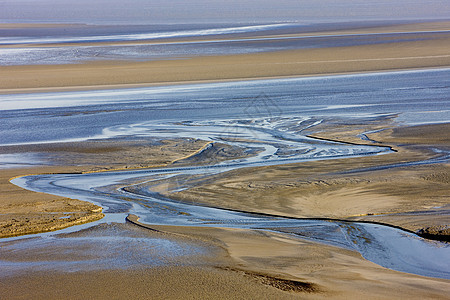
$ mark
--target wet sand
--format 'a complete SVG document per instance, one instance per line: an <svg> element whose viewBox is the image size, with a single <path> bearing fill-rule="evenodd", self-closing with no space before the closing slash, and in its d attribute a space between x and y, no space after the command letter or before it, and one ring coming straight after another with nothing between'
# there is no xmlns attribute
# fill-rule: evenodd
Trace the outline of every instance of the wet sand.
<svg viewBox="0 0 450 300"><path fill-rule="evenodd" d="M290 238L284 235L255 231L209 228L166 227L154 227L163 233L145 231L148 236L179 240L189 239L192 244L208 244L212 255L207 259L199 260L191 265L152 268L142 265L136 269L123 269L118 266L91 271L67 272L63 270L29 271L0 279L0 298L16 299L97 298L131 297L160 299L167 298L241 299L257 298L289 299L293 298L336 299L448 298L449 281L406 274L386 269L365 260L356 252ZM388 129L368 136L399 151L388 155L317 162L231 172L176 196L179 200L200 202L221 207L296 217L324 217L354 220L369 220L395 225L411 230L429 229L441 235L448 235L448 230L439 232L439 228L448 226L448 217L438 211L448 209L449 164L439 164L345 173L356 166L363 168L433 157L432 148L448 149L448 124L394 129L391 123L367 124L347 124L343 121L309 131L311 136L342 141L362 143L357 133L375 129ZM126 85L269 77L450 66L450 38L444 37L425 41L421 40L389 44L214 57L201 57L171 61L140 62L118 61L67 65L3 67L0 76L0 93L27 92L32 89L117 87ZM151 147L148 141L104 141L100 143L81 143L74 149L73 145L42 145L4 149L5 153L35 152L44 153L53 159L53 166L1 170L0 220L1 234L5 236L58 229L103 217L97 206L85 202L23 190L7 182L12 177L28 174L62 172L78 172L147 167L164 164L187 157L205 145L204 141L172 141L165 145L163 156L161 145ZM53 254L41 257L42 261L53 261ZM428 27L408 25L407 31ZM413 212L432 210L426 215ZM71 258L61 253L63 261Z"/></svg>
<svg viewBox="0 0 450 300"><path fill-rule="evenodd" d="M357 135L371 129L386 129L377 133L369 134L370 138L383 145L392 147L396 152L387 155L311 162L270 167L247 168L213 176L210 180L184 191L169 194L180 201L201 203L226 208L294 217L372 220L402 227L414 231L429 227L447 225L446 215L440 215L439 210L446 211L448 204L449 172L447 164L416 165L382 169L372 169L380 166L424 160L439 156L430 149L448 149L448 124L392 128L390 121L384 120L350 124L345 119L316 126L309 131L310 136L347 142L372 144L374 142L361 140ZM9 179L19 175L46 173L72 173L143 168L168 165L175 163L205 163L206 157L196 157L195 161L188 159L206 146L202 140L168 140L160 141L140 139L128 139L55 144L1 147L2 153L33 153L47 156L54 166L4 169L2 175L1 215L3 236L11 235L14 227L18 234L40 231L31 219L48 218L61 224L52 229L70 226L64 223L74 221L73 219L60 219L70 212L72 216L90 212L91 221L101 216L96 206L72 199L62 199L58 197L24 190L9 183ZM433 210L434 214L405 215L401 213ZM228 154L239 157L243 155L241 151L227 149ZM216 154L224 152L219 144ZM348 172L356 168L362 171L354 173ZM448 229L441 233L448 235ZM45 224L41 230L47 231ZM13 221L13 217L22 221Z"/></svg>
<svg viewBox="0 0 450 300"><path fill-rule="evenodd" d="M24 190L8 182L12 177L19 176L26 174L32 174L66 172L73 169L62 167L38 167L40 168L0 170L0 190L2 191L0 195L0 237L5 237L56 230L100 219L104 216L101 207L95 205L87 202L74 199L64 198L42 193L36 193Z"/></svg>
<svg viewBox="0 0 450 300"><path fill-rule="evenodd" d="M130 297L160 299L241 299L258 298L281 299L387 299L407 297L413 299L433 298L438 299L446 299L449 286L448 280L436 279L407 274L386 269L365 260L355 252L338 248L290 238L285 235L266 232L233 229L199 228L164 226L150 227L160 232L143 229L130 224L114 225L115 231L123 229L138 231L150 238L161 238L209 248L211 252L187 257L173 258L169 266L148 268L141 260L147 254L134 248L131 264L137 264L133 267L124 267L118 262L116 266L105 265L93 270L73 272L55 269L50 271L29 271L25 273L2 277L0 283L0 296L10 299L55 299L63 297L72 299ZM60 260L77 261L78 256L85 257L83 247L73 249L68 253L64 252L65 248L56 245L49 251L35 255L16 253L7 257L8 261L47 261ZM116 251L130 252L130 244L120 245ZM95 268L96 255L90 254L90 258Z"/></svg>
<svg viewBox="0 0 450 300"><path fill-rule="evenodd" d="M46 271L35 270L4 277L1 281L0 295L10 299L38 298L55 299L65 295L73 300L89 297L102 299L122 295L160 299L186 297L212 299L260 298L285 299L328 299L388 299L406 297L413 299L429 298L446 299L449 287L448 280L428 278L385 269L364 259L356 252L296 239L280 234L248 230L162 226L153 226L142 231L150 236L177 241L187 241L195 245L209 245L208 256L187 258L188 266L146 267L140 260L140 256L133 255L139 268L123 269L120 265L99 267L95 270L71 272L62 270ZM315 162L258 169L253 172L226 174L209 185L223 202L213 202L204 192L208 185L180 193L184 198L194 194L197 201L218 206L300 217L325 217L370 220L401 226L412 230L448 224L446 215L432 214L426 217L402 216L401 212L448 205L448 165L436 165L384 170L334 176L329 173L352 169L356 166L365 167L430 157L429 147L448 147L447 124L389 129L393 126L388 120L367 124L350 124L340 121L318 127L316 133L311 129L310 134L323 138L338 138L343 141L356 142L355 134L372 129L388 128L369 137L395 148L398 152L380 156ZM21 150L54 152L69 157L83 154L86 165L23 169L11 169L3 172L2 202L14 200L2 213L13 212L39 226L29 215L37 212L51 220L56 209L61 215L78 204L78 211L86 211L86 203L22 190L6 182L9 176L31 173L88 171L129 166L137 168L136 158L149 153L150 149L136 147L141 141L126 141L116 148L104 148L109 142L103 141L99 145L87 142L74 149L68 145L30 146ZM26 261L72 261L74 254L66 258L63 249L54 248L34 259L31 253L24 252L20 259ZM175 141L180 147L172 147L171 160L189 156L186 143ZM124 151L129 151L116 166L92 165L94 161L106 163ZM190 144L190 153L195 153L205 142L193 140ZM158 157L161 148L154 148L154 163L167 161L167 157ZM76 255L85 256L84 247L80 247ZM417 135L421 131L427 133L418 142ZM14 262L15 256L5 256ZM20 206L22 211L13 211ZM395 214L378 216L387 213Z"/></svg>
<svg viewBox="0 0 450 300"><path fill-rule="evenodd" d="M80 143L64 143L18 146L6 146L0 147L0 153L32 153L45 156L51 165L35 167L2 169L0 177L0 188L2 192L0 196L0 237L5 237L57 230L71 226L97 220L103 217L100 207L87 202L40 193L31 192L20 188L10 183L9 180L14 177L30 174L55 173L73 173L158 167L172 164L181 159L186 159L195 154L206 145L204 141L191 139L181 140L125 139L125 140L91 141ZM220 149L227 149L237 155L242 155L239 151L235 152L229 147L219 145ZM214 158L219 160L227 158L221 156Z"/></svg>
<svg viewBox="0 0 450 300"><path fill-rule="evenodd" d="M406 41L368 45L292 50L234 55L191 57L182 57L175 59L138 62L134 61L100 61L75 64L49 65L4 66L0 76L0 93L20 92L20 89L65 88L70 87L74 88L87 87L98 88L98 86L123 86L137 84L146 84L219 80L231 80L288 76L295 76L355 72L363 72L417 68L443 67L450 66L450 33L424 38L419 32ZM398 30L406 30L410 32L433 29L448 30L448 22L439 23L421 23L414 25L365 30L366 32L390 32ZM363 30L345 31L346 34L358 33Z"/></svg>
<svg viewBox="0 0 450 300"><path fill-rule="evenodd" d="M450 232L447 213L449 202L448 191L450 187L448 164L413 165L394 168L378 168L384 166L429 159L438 155L430 149L439 149L448 150L449 141L446 133L450 124L407 127L397 127L390 129L393 125L383 120L374 124L360 123L351 124L344 120L313 127L309 132L310 136L346 142L372 144L372 141L363 141L356 135L371 129L387 129L368 136L379 144L392 147L396 152L385 155L368 157L340 159L329 161L319 161L296 164L237 170L215 176L212 180L181 192L170 194L180 201L203 203L210 205L245 211L249 211L300 218L324 218L358 220L369 220L399 226L415 232L425 228L438 228L443 239L447 240ZM422 213L413 213L427 211L426 215Z"/></svg>
<svg viewBox="0 0 450 300"><path fill-rule="evenodd" d="M351 72L358 72L450 66L450 39L445 40L402 43L387 45L346 47L330 49L298 50L270 53L247 54L227 56L194 58L175 60L147 62L127 62L123 61L107 62L95 62L83 64L68 65L6 66L2 67L3 71L0 75L0 88L3 93L13 89L92 86L187 82L195 81L260 78L287 76L312 75Z"/></svg>

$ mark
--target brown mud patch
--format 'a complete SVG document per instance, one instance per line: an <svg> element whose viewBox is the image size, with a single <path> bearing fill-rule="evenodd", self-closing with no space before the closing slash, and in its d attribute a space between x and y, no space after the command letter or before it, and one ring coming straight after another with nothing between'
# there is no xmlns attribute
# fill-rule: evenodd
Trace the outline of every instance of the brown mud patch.
<svg viewBox="0 0 450 300"><path fill-rule="evenodd" d="M191 159L195 160L195 155L210 143L198 139L170 140L139 139L107 140L89 141L78 143L63 143L32 145L9 146L0 147L0 153L31 153L45 157L52 166L41 166L35 167L2 169L0 175L0 237L8 237L43 232L52 231L101 219L104 216L100 207L90 203L74 199L69 199L47 194L28 191L16 186L9 182L11 178L31 174L54 173L77 173L157 167L162 167L176 163L183 163ZM211 160L218 161L224 160L231 156L241 157L245 155L240 149L217 143L213 148L216 153L220 151L221 155L211 156Z"/></svg>

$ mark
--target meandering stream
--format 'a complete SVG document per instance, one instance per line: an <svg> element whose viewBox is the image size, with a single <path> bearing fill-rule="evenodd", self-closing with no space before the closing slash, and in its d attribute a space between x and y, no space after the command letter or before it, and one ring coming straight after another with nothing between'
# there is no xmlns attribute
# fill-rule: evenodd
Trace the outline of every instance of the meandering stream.
<svg viewBox="0 0 450 300"><path fill-rule="evenodd" d="M153 183L168 182L166 189L169 193L190 188L190 177L207 176L251 166L267 166L298 162L384 154L392 150L387 147L345 144L308 138L302 131L327 119L336 117L351 120L356 117L368 120L381 116L399 114L397 121L412 124L450 121L450 69L404 71L317 77L278 79L109 90L0 95L0 146L21 145L128 137L196 138L215 143L222 143L245 150L245 155L224 160L211 161L207 166L186 161L163 168L84 174L58 174L31 176L16 178L11 182L26 189L94 202L104 208L106 216L102 222L125 219L128 214L138 215L143 223L156 224L233 227L280 231L291 235L358 251L367 259L387 268L431 277L450 278L450 246L444 243L425 240L411 233L382 225L321 220L302 220L251 214L173 201L148 189ZM0 156L0 167L52 163L38 160L31 154L13 153ZM448 161L448 153L442 153L433 161L415 163L432 163Z"/></svg>
<svg viewBox="0 0 450 300"><path fill-rule="evenodd" d="M306 220L260 215L203 206L195 203L183 203L172 200L152 191L149 187L164 180L173 183L167 185L168 193L190 188L188 177L203 176L203 177L250 166L266 166L311 160L343 158L353 156L380 155L392 151L385 147L344 144L307 138L289 129L301 121L289 118L278 118L270 120L260 119L249 122L234 120L210 122L191 122L184 124L162 124L146 123L125 127L108 129L110 133L140 135L190 137L195 136L208 140L248 148L259 147L261 151L251 156L208 165L171 166L163 168L81 174L55 174L28 176L15 179L11 182L26 189L94 202L104 207L106 214L118 214L124 217L128 214L138 215L142 222L152 225L205 226L255 229L276 231L307 239L353 250L360 252L365 258L382 266L400 271L441 278L450 278L450 249L449 244L422 239L414 234L390 227L377 224L324 220Z"/></svg>

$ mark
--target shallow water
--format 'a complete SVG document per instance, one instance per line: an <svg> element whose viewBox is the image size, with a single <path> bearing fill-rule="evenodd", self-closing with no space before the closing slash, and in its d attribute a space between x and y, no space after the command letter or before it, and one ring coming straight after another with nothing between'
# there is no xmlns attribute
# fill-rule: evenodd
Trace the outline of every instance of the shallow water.
<svg viewBox="0 0 450 300"><path fill-rule="evenodd" d="M33 176L14 179L13 183L28 189L93 202L104 207L106 215L123 216L130 213L140 216L143 222L150 224L229 227L274 230L358 251L367 259L391 269L432 277L449 278L450 245L428 241L394 228L371 224L288 219L242 213L172 201L150 191L148 184L166 179L168 192L189 188L190 179L250 166L265 166L312 160L342 158L354 156L381 155L390 151L385 147L353 145L315 140L304 136L302 131L329 118L364 118L371 120L377 117L399 115L399 120L408 124L450 121L450 69L429 70L392 72L381 73L247 81L114 90L10 95L0 96L2 129L0 139L3 145L82 140L132 136L179 137L191 137L229 144L249 149L260 148L252 156L220 163L210 166L182 166L170 168L87 174L60 174ZM428 119L417 120L417 113L428 115ZM136 185L136 180L145 181L147 185ZM126 189L111 188L116 183Z"/></svg>
<svg viewBox="0 0 450 300"><path fill-rule="evenodd" d="M263 22L286 21L315 22L331 22L338 21L345 22L361 20L435 20L441 18L448 18L448 2L440 0L419 1L409 0L386 1L382 0L373 1L357 0L342 0L338 2L331 0L318 0L314 1L298 0L283 0L282 2L274 0L257 1L247 0L214 1L208 0L192 0L187 2L183 0L174 0L170 1L158 0L147 1L139 0L128 0L125 7L123 1L113 0L98 0L94 1L84 0L75 1L65 0L54 1L50 0L34 1L32 6L28 0L3 0L0 12L0 21L7 22L49 22L103 24L186 24L212 22L218 23L231 22Z"/></svg>
<svg viewBox="0 0 450 300"><path fill-rule="evenodd" d="M190 265L197 261L197 257L207 255L209 251L206 247L172 239L152 236L147 230L138 228L128 224L101 224L76 232L42 235L38 237L18 239L7 241L2 241L0 255L1 277L12 276L25 272L40 271L48 271L52 272L59 271L70 272L112 269L124 269L148 267Z"/></svg>
<svg viewBox="0 0 450 300"><path fill-rule="evenodd" d="M0 48L0 65L63 64L87 61L110 60L134 60L139 61L181 59L198 56L230 55L303 49L339 47L393 43L432 39L440 36L444 37L449 35L450 31L428 31L409 33L403 32L385 33L349 34L331 34L324 36L317 35L313 33L303 36L279 36L285 33L302 31L304 26L294 23L284 23L282 24L254 25L249 26L237 25L233 27L198 29L194 30L179 30L162 32L161 31L131 34L113 34L93 36L61 36L23 37L13 36L0 38L0 45L14 45L14 47ZM76 45L87 42L131 42L126 45ZM62 46L54 45L50 47L22 47L21 44L48 44L50 43L67 43ZM183 41L174 41L173 38L192 38L196 39ZM239 36L246 33L245 39ZM262 36L251 37L257 33ZM135 43L143 40L147 41L144 43ZM198 41L199 37L205 41Z"/></svg>
<svg viewBox="0 0 450 300"><path fill-rule="evenodd" d="M304 138L296 140L275 121L286 122L286 116L299 123L303 128L332 116L349 118L365 116L371 118L381 115L401 114L397 120L410 124L449 121L450 69L426 71L385 73L277 80L85 92L0 95L0 145L68 141L127 136L175 134L214 140L240 135L253 140L264 139L264 152L243 161L234 161L211 168L183 168L82 175L50 175L14 179L14 183L30 189L91 201L105 207L107 214L104 220L59 231L69 233L55 238L58 233L40 234L38 239L25 237L2 240L0 258L1 275L11 275L18 271L65 269L71 271L95 269L100 266L129 267L137 263L154 266L173 263L175 256L190 256L201 253L202 249L161 239L153 239L119 230L113 225L96 233L95 226L104 222L123 222L126 213L136 213L145 223L158 224L259 228L278 231L358 251L366 258L388 268L428 276L450 278L449 247L445 244L427 241L393 228L367 224L274 218L177 203L151 194L144 186L134 186L134 193L111 189L108 185L144 176L148 181L171 177L175 182L167 187L172 191L188 188L190 176L205 176L244 166L278 164L288 162L385 153L386 149L313 142ZM130 0L124 10L123 1L99 0L95 1L43 0L31 3L27 0L6 0L1 3L0 22L51 22L96 24L101 26L72 25L64 28L32 28L0 31L0 44L65 42L114 41L208 36L221 37L227 41L221 42L120 46L26 48L0 49L0 65L72 63L88 60L132 59L136 60L173 59L186 56L235 54L294 49L361 45L413 40L418 38L398 33L373 36L337 36L325 39L319 37L239 40L239 34L290 33L293 25L298 33L314 24L316 30L344 29L346 25L316 25L320 23L367 20L383 20L377 25L387 25L386 20L434 20L448 17L448 2L437 0L424 2L411 0L389 1L284 1L281 6L279 1L248 1L162 1ZM36 156L0 155L0 167L37 163ZM175 122L192 121L198 131ZM291 141L274 138L274 131L280 132ZM252 120L252 124L237 124L232 120ZM59 251L64 251L66 257L58 262ZM245 142L239 146L254 147L254 142ZM422 39L438 33L423 33ZM54 255L50 264L44 257ZM128 24L146 24L146 28ZM90 228L83 232L75 231Z"/></svg>
<svg viewBox="0 0 450 300"><path fill-rule="evenodd" d="M450 279L450 244L425 240L413 234L397 229L381 225L318 220L302 220L243 213L196 205L195 203L180 203L160 196L148 190L148 182L158 181L165 177L205 175L234 168L245 167L244 164L215 169L212 173L208 167L155 169L147 170L67 175L69 174L31 176L15 179L11 182L27 189L94 202L105 207L105 213L129 213L139 215L143 223L161 225L196 226L206 226L257 229L277 231L360 252L365 258L387 268L420 275ZM114 184L132 187L132 191L107 187ZM131 179L145 179L145 184L126 184ZM180 182L167 188L176 189L180 187ZM183 185L189 185L184 180Z"/></svg>
<svg viewBox="0 0 450 300"><path fill-rule="evenodd" d="M357 251L367 259L387 268L427 276L443 278L450 278L450 245L445 243L431 242L395 228L380 225L320 220L304 220L265 216L202 206L192 203L182 203L170 200L151 190L152 185L162 186L169 193L189 188L198 177L204 178L219 173L251 166L266 166L313 160L343 158L351 156L379 155L390 152L389 148L374 146L362 146L323 141L307 138L301 135L303 119L288 118L262 119L226 121L193 122L164 125L143 124L133 127L135 135L165 136L190 137L195 134L204 139L209 139L214 142L219 141L244 148L250 148L256 145L265 150L249 157L231 160L211 165L184 166L126 171L83 174L55 174L30 176L13 179L12 183L31 190L90 201L102 206L106 214L134 214L139 216L142 222L153 225L205 226L258 229L277 231ZM286 147L294 151L289 155L280 154L280 150ZM124 126L118 129L130 133L130 129ZM226 140L222 137L226 130Z"/></svg>
<svg viewBox="0 0 450 300"><path fill-rule="evenodd" d="M325 76L302 78L274 79L232 82L178 85L174 86L70 92L0 95L0 145L20 144L65 141L78 141L90 139L115 137L116 133L127 134L121 127L126 128L133 134L133 128L147 122L162 123L173 123L181 121L205 121L205 115L208 120L249 119L280 117L314 118L318 120L329 117L357 118L399 114L398 120L407 124L443 122L450 121L450 69L427 70L387 72L364 74Z"/></svg>

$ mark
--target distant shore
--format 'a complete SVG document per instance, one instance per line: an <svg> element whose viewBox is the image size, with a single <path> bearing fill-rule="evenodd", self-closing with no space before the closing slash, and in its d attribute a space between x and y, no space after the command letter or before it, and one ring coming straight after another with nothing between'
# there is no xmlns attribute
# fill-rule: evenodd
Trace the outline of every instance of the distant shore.
<svg viewBox="0 0 450 300"><path fill-rule="evenodd" d="M431 29L449 30L450 22L431 22L370 29L348 30L345 34L353 34L379 32L394 32L400 30L413 34L408 40L391 43L386 37L386 42L370 45L290 50L234 55L191 57L181 57L175 60L160 60L139 62L130 60L114 61L97 61L74 64L46 65L3 66L0 75L0 93L7 93L25 91L32 89L62 88L67 89L94 89L100 86L113 86L167 84L178 82L238 80L287 76L297 76L359 72L381 71L418 68L449 67L450 63L450 33L423 38L419 31ZM324 38L328 35L337 32L324 32ZM115 43L100 43L107 46Z"/></svg>
<svg viewBox="0 0 450 300"><path fill-rule="evenodd" d="M204 227L152 226L150 231L129 222L96 225L81 234L83 245L69 249L60 245L44 246L34 253L21 246L20 240L9 240L0 245L0 262L33 266L34 262L50 265L55 269L33 269L12 275L0 274L0 298L15 299L33 298L38 299L134 298L273 299L423 299L427 298L448 299L449 281L404 273L387 269L366 260L357 252L269 231ZM384 223L416 232L420 230L442 236L449 236L448 211L450 177L450 165L445 163L370 170L371 167L429 159L440 155L432 149L448 150L450 123L415 126L401 126L392 119L386 118L369 122L332 118L301 132L307 136L349 143L383 145L397 150L390 154L246 169L222 174L216 178L201 182L191 189L165 195L177 200L246 211L301 218L330 218ZM0 94L41 92L123 88L203 82L214 82L268 78L309 76L450 67L450 34L423 40L418 33L411 41L362 46L309 49L223 56L195 57L161 61L110 61L57 65L2 66L0 74ZM0 237L11 237L55 230L54 240L79 237L78 232L59 236L57 230L74 225L102 219L102 208L91 203L22 189L10 183L11 178L31 174L92 172L161 167L202 152L206 142L198 139L169 139L156 141L143 137L64 143L6 146L0 147L0 154L35 153L48 158L47 165L2 169L0 179ZM189 245L203 245L207 250L197 258L186 256L173 259L174 265L151 267L139 260L149 248L114 245L135 267L125 269L115 264L96 266L96 259L105 252L90 251L89 237L98 238L123 231L131 231L146 239L154 238L185 242ZM429 22L351 31L350 33L449 29L450 22ZM97 268L72 272L58 266L78 261L91 262ZM40 239L30 235L25 238L31 245ZM370 132L366 141L358 135ZM11 251L16 242L20 251ZM345 172L362 168L361 172ZM105 227L113 228L105 234ZM23 24L18 28L29 28Z"/></svg>

